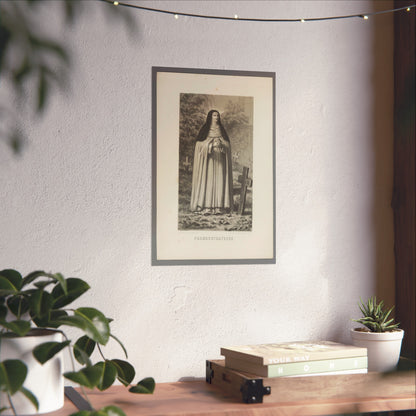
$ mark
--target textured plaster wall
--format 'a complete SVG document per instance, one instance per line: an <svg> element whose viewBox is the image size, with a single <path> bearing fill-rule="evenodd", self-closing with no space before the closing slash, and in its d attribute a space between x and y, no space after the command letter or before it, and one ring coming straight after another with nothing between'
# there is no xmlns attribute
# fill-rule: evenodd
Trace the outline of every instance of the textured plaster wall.
<svg viewBox="0 0 416 416"><path fill-rule="evenodd" d="M79 305L94 305L114 319L113 332L124 341L139 376L154 376L158 382L203 376L205 358L217 358L222 345L324 338L349 342L350 317L357 316L357 300L378 292L391 305L394 299L393 223L390 202L392 190L392 67L393 15L381 15L367 21L359 19L309 23L251 23L202 20L131 11L139 29L132 34L121 24L108 19L102 9L113 6L89 1L76 25L66 31L50 1L45 14L46 28L65 40L74 57L70 89L55 94L43 119L33 117L24 127L31 137L21 157L15 157L2 141L0 145L0 267L15 267L25 273L39 268L85 278L93 288ZM240 265L151 267L151 66L163 66L276 72L277 260L276 265ZM391 1L228 1L147 1L144 5L194 13L287 18L341 15L392 8ZM110 358L122 353L116 344L110 344L106 350Z"/></svg>

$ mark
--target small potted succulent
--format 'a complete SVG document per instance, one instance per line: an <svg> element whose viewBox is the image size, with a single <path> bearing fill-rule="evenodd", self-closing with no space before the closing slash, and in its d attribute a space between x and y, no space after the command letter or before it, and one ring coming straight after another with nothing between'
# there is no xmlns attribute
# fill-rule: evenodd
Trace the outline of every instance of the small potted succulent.
<svg viewBox="0 0 416 416"><path fill-rule="evenodd" d="M394 370L398 364L404 332L394 320L391 316L394 307L385 310L383 301L377 302L377 298L373 296L364 303L361 299L359 305L362 315L359 319L352 320L365 326L351 329L352 340L354 345L367 348L368 354L368 371L375 371L384 372Z"/></svg>
<svg viewBox="0 0 416 416"><path fill-rule="evenodd" d="M35 271L24 277L16 270L8 269L0 271L0 413L9 415L42 413L56 410L64 405L64 377L74 383L80 385L87 401L84 388L106 390L118 380L133 393L152 393L155 387L153 378L147 377L131 387L135 374L135 368L125 359L109 359L105 357L103 347L110 339L118 343L127 360L126 349L110 330L111 320L98 310L91 307L70 308L70 304L79 298L91 287L83 280L75 277L65 278L61 273L49 273L42 271ZM108 406L100 410L99 415L125 416L123 411L115 406ZM72 371L63 373L63 352L66 348L69 352L72 363ZM67 326L81 331L81 335L74 341L70 340L63 330ZM98 414L94 409L90 411L82 411L78 415L87 416ZM92 355L95 350L100 358L97 363L92 363ZM76 369L74 361L79 362Z"/></svg>

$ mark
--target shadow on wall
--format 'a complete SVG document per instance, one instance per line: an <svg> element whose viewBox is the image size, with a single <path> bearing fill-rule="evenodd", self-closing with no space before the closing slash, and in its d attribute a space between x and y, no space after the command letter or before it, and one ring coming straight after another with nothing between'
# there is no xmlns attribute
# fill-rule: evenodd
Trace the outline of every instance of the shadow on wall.
<svg viewBox="0 0 416 416"><path fill-rule="evenodd" d="M415 183L416 172L415 168L416 154L415 143L416 85L415 68L416 44L414 35L416 22L415 12L395 14L394 41L395 52L394 57L395 104L394 113L394 192L392 202L392 206L394 213L395 243L394 241L396 279L395 286L396 319L401 323L401 328L406 332L402 347L402 355L415 360L416 354L416 327L415 322L416 308L415 301L416 297L415 272L416 255L415 240ZM410 6L414 1L406 0L395 0L395 7Z"/></svg>
<svg viewBox="0 0 416 416"><path fill-rule="evenodd" d="M395 300L393 211L390 205L393 187L393 107L394 103L393 84L393 14L376 15L364 24L372 25L367 28L360 27L360 35L366 35L362 39L358 37L353 40L363 42L357 50L356 61L344 61L347 67L340 70L353 71L358 74L357 83L346 92L347 85L343 84L345 94L338 99L345 99L350 114L354 114L360 118L353 121L350 126L342 113L344 105L333 101L334 106L331 115L341 117L340 122L334 122L328 137L335 137L329 146L327 165L331 167L329 182L334 204L338 211L330 212L329 227L330 261L337 262L335 269L339 269L340 278L330 282L329 293L344 305L333 319L329 334L330 338L342 342L351 343L349 330L354 324L350 321L359 314L358 304L360 296L364 299L374 294L388 305L393 305ZM372 2L374 12L386 10L386 2ZM340 47L350 52L351 44L340 42ZM342 125L349 131L337 136L338 130ZM334 156L338 159L338 166L334 162ZM359 105L360 112L354 105ZM355 74L347 74L351 78Z"/></svg>
<svg viewBox="0 0 416 416"><path fill-rule="evenodd" d="M394 258L394 238L393 211L391 207L391 201L393 190L393 145L394 141L393 120L394 94L393 71L393 46L394 42L393 15L378 16L374 25L373 46L373 69L372 76L373 98L373 135L372 139L374 168L373 179L373 193L372 224L374 235L374 270L375 294L389 306L394 305L395 299ZM376 11L381 7L376 5Z"/></svg>

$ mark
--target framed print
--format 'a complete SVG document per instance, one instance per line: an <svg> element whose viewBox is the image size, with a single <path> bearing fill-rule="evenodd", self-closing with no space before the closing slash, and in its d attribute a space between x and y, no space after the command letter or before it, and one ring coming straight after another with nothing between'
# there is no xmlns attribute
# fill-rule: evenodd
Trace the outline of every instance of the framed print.
<svg viewBox="0 0 416 416"><path fill-rule="evenodd" d="M275 73L260 72L152 67L152 265L275 263Z"/></svg>

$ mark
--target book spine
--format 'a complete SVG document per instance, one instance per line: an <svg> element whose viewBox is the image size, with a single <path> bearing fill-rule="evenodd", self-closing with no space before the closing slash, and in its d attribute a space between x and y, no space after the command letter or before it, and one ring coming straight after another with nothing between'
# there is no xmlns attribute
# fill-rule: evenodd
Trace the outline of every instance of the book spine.
<svg viewBox="0 0 416 416"><path fill-rule="evenodd" d="M358 357L352 357L329 360L319 360L304 362L280 364L274 364L266 366L253 364L243 360L234 359L229 357L225 359L225 366L236 370L255 374L264 377L283 377L293 375L303 375L330 372L334 372L362 369L367 369L367 356L360 356Z"/></svg>
<svg viewBox="0 0 416 416"><path fill-rule="evenodd" d="M362 369L357 369L338 371L330 372L316 373L312 373L296 375L288 376L287 377L291 378L298 377L302 377L323 376L337 375L356 374L365 374L368 372L366 367Z"/></svg>
<svg viewBox="0 0 416 416"><path fill-rule="evenodd" d="M267 377L280 377L293 375L310 374L359 369L367 369L367 356L361 356L363 357L341 358L343 359L325 360L313 361L298 363L290 363L282 365L271 365L267 366Z"/></svg>

